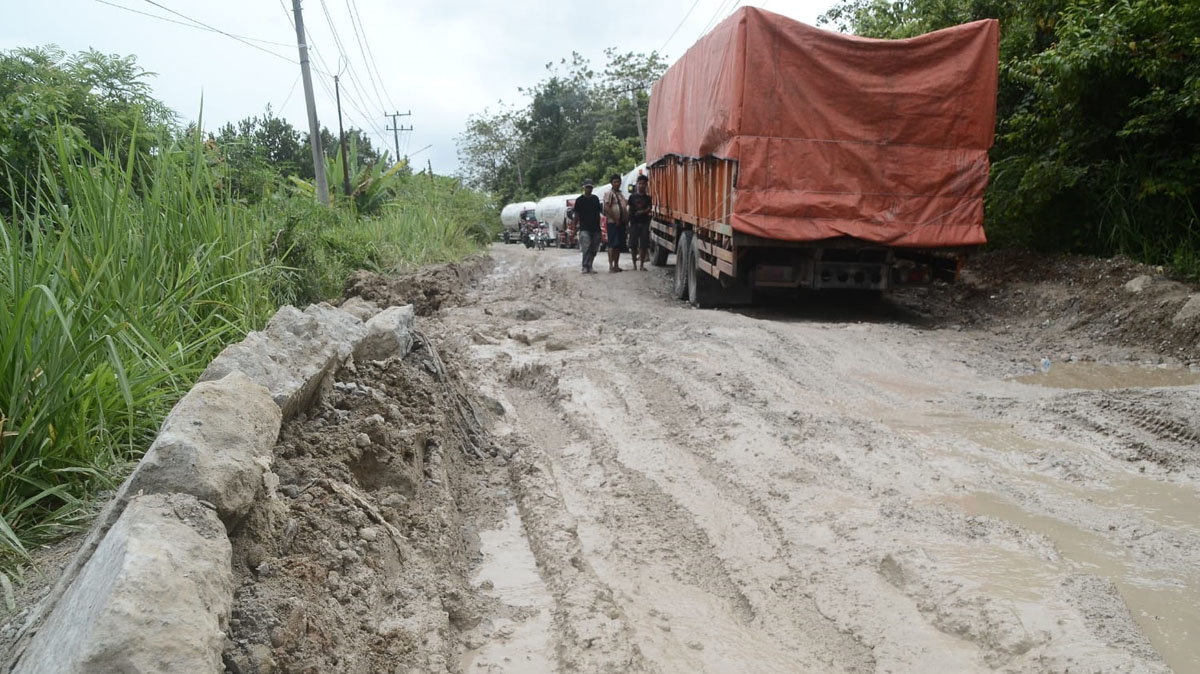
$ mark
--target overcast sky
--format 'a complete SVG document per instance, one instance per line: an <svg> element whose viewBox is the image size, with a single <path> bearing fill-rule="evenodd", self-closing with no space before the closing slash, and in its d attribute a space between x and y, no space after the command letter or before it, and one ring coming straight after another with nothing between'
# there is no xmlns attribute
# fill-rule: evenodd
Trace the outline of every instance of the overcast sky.
<svg viewBox="0 0 1200 674"><path fill-rule="evenodd" d="M314 67L331 73L339 69L339 51L330 18L349 65L343 97L344 123L366 129L382 148L392 149L394 139L384 112L412 112L398 122L415 130L400 134L400 154L413 153L413 164L431 162L436 173L453 173L458 167L455 142L469 116L499 102L525 104L517 88L533 86L546 75L545 65L579 51L598 69L604 66L603 49L615 46L620 52L662 50L669 64L738 5L759 6L813 25L834 0L670 0L599 3L527 0L305 0L304 21L315 46ZM291 0L0 0L0 49L55 44L71 53L92 47L105 53L134 54L143 68L157 74L150 80L156 94L186 121L198 118L202 104L206 129L262 112L268 104L300 130L307 130L294 28L290 21ZM314 71L317 110L322 126L337 130L332 78ZM189 18L224 32L248 38L257 48L189 23ZM171 19L179 24L134 13L130 9ZM362 25L351 20L355 8Z"/></svg>

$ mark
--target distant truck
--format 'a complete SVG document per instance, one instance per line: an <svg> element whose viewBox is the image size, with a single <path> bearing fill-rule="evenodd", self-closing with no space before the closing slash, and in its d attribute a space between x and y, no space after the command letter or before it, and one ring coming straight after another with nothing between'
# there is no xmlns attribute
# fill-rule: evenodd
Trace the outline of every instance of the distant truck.
<svg viewBox="0 0 1200 674"><path fill-rule="evenodd" d="M525 226L536 222L535 210L536 204L532 202L516 202L504 206L501 212L501 220L503 227L501 237L504 243L516 243L520 238Z"/></svg>
<svg viewBox="0 0 1200 674"><path fill-rule="evenodd" d="M702 38L652 86L647 131L647 172L655 205L652 226L653 264L663 266L669 253L676 253L675 295L700 307L749 303L758 292L822 289L887 290L899 284L956 278L965 253L984 242L982 197L988 180L988 150L993 143L998 56L998 22L978 21L903 40L875 40L823 31L766 11L746 6Z"/></svg>
<svg viewBox="0 0 1200 674"><path fill-rule="evenodd" d="M536 203L535 214L537 221L547 226L554 245L564 248L572 247L578 244L574 227L573 206L577 193L569 195L555 195L542 198Z"/></svg>

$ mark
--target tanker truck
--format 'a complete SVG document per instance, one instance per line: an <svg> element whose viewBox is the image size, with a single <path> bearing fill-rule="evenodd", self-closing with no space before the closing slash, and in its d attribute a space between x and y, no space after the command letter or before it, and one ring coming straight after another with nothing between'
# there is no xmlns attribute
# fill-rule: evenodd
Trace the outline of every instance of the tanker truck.
<svg viewBox="0 0 1200 674"><path fill-rule="evenodd" d="M573 206L577 193L568 195L555 195L542 198L536 204L535 214L538 222L547 225L551 239L556 246L564 248L577 246L577 240L573 224Z"/></svg>
<svg viewBox="0 0 1200 674"><path fill-rule="evenodd" d="M517 242L520 238L525 226L536 221L535 212L536 203L524 202L511 203L503 207L501 214L501 220L503 227L501 235L503 242L507 244Z"/></svg>
<svg viewBox="0 0 1200 674"><path fill-rule="evenodd" d="M993 143L998 57L998 22L978 21L903 40L876 40L823 31L758 8L740 8L689 49L652 87L648 117L646 161L654 207L651 231L653 263L662 266L676 254L674 294L700 307L749 303L759 293L822 289L857 289L884 292L900 284L957 278L965 254L986 241L983 226L983 195L988 179L988 150Z"/></svg>

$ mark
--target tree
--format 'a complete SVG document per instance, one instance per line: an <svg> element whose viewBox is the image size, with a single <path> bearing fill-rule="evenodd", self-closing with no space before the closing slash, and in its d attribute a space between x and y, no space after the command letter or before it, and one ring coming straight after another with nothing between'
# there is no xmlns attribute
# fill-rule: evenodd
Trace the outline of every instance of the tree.
<svg viewBox="0 0 1200 674"><path fill-rule="evenodd" d="M658 53L642 54L633 52L621 54L609 48L605 70L598 72L578 52L555 63L547 63L548 76L533 86L519 90L531 99L523 109L502 105L496 112L485 111L470 118L466 130L458 138L459 155L465 177L470 184L491 192L500 203L578 190L583 178L601 179L610 172L625 172L644 160L644 151L638 126L645 127L649 87L666 69Z"/></svg>
<svg viewBox="0 0 1200 674"><path fill-rule="evenodd" d="M70 57L57 47L49 46L44 48L24 48L0 53L0 215L11 212L12 198L27 198L43 168L42 157L55 151L61 138L69 149L86 145L96 148L110 148L126 161L131 151L137 155L149 153L175 129L175 115L152 95L147 80L152 74L140 68L132 56L120 57L89 50Z"/></svg>

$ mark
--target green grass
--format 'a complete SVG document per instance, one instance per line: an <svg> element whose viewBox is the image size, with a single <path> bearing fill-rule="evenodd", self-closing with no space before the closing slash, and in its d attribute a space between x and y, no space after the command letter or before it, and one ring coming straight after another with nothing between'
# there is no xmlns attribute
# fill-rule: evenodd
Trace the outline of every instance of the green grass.
<svg viewBox="0 0 1200 674"><path fill-rule="evenodd" d="M163 145L138 167L115 160L120 153L78 148L60 135L57 148L43 155L40 198L0 220L0 568L27 557L29 548L87 523L97 492L116 485L149 444L167 411L221 348L262 326L277 306L337 296L347 274L360 267L385 272L419 264L454 259L476 250L491 236L481 225L484 201L447 178L409 177L403 182L400 198L371 219L282 196L251 207L234 201L216 183L198 138Z"/></svg>

